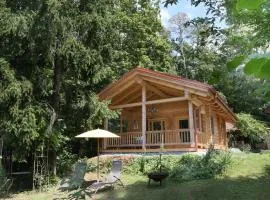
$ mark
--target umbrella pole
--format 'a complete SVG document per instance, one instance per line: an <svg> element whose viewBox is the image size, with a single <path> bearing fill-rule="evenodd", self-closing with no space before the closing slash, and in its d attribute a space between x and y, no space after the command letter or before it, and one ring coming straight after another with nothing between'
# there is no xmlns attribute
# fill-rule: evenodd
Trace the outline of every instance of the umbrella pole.
<svg viewBox="0 0 270 200"><path fill-rule="evenodd" d="M97 182L99 182L100 175L98 174L100 173L99 170L99 138L96 140L98 140L97 143L98 147L96 148L98 149L97 154L97 163L98 161L97 166Z"/></svg>

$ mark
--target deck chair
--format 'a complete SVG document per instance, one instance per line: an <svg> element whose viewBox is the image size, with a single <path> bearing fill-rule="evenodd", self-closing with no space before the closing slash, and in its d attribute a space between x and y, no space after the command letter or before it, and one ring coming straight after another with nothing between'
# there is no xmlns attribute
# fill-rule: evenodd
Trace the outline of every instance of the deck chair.
<svg viewBox="0 0 270 200"><path fill-rule="evenodd" d="M61 184L59 189L64 190L71 190L76 189L81 187L84 181L84 177L86 172L87 164L86 162L81 162L77 163L70 179L66 179L62 180Z"/></svg>
<svg viewBox="0 0 270 200"><path fill-rule="evenodd" d="M8 195L10 189L13 183L13 179L9 179L5 178L5 180L4 178L1 182L4 184L0 185L0 196L3 195Z"/></svg>
<svg viewBox="0 0 270 200"><path fill-rule="evenodd" d="M105 181L101 181L93 183L92 185L87 188L89 190L95 194L97 193L97 191L101 189L106 187L107 186L113 187L115 183L120 183L121 186L124 187L124 185L120 178L121 174L122 165L122 161L118 160L117 161L113 161L112 166L111 172L109 173L105 179Z"/></svg>

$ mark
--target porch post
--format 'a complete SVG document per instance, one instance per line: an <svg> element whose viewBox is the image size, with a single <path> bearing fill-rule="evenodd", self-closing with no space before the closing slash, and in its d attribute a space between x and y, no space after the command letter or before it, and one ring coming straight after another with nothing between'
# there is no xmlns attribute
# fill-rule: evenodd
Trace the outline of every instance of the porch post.
<svg viewBox="0 0 270 200"><path fill-rule="evenodd" d="M193 147L195 146L194 141L194 137L195 139L194 135L195 131L194 130L194 123L193 118L194 120L193 113L193 105L191 100L188 100L188 104L189 118L189 124L190 134L191 146Z"/></svg>
<svg viewBox="0 0 270 200"><path fill-rule="evenodd" d="M108 119L106 119L108 118L104 119L104 130L108 130ZM103 149L106 150L107 146L107 138L103 138Z"/></svg>
<svg viewBox="0 0 270 200"><path fill-rule="evenodd" d="M146 148L146 89L145 85L142 85L142 148L145 152Z"/></svg>

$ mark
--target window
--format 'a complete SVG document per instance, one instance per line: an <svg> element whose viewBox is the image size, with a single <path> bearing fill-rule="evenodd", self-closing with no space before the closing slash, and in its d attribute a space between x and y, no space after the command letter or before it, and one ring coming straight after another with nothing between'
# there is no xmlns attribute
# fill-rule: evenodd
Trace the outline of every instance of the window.
<svg viewBox="0 0 270 200"><path fill-rule="evenodd" d="M179 120L179 129L188 129L189 127L189 121L186 119L182 120Z"/></svg>

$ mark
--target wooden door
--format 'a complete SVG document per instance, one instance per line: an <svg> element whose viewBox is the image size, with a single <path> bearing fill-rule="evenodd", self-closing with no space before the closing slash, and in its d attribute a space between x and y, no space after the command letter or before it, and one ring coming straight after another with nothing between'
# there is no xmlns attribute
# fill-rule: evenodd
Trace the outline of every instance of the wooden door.
<svg viewBox="0 0 270 200"><path fill-rule="evenodd" d="M147 144L158 145L160 145L161 141L162 135L165 129L165 120L156 119L152 119L147 121Z"/></svg>
<svg viewBox="0 0 270 200"><path fill-rule="evenodd" d="M165 120L151 119L152 120L148 120L147 123L147 131L160 131L165 130Z"/></svg>

